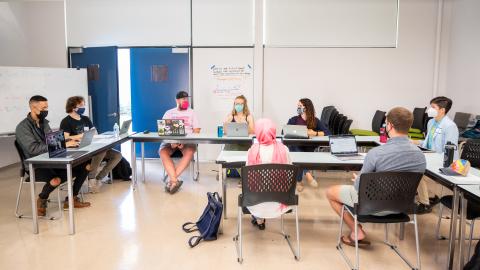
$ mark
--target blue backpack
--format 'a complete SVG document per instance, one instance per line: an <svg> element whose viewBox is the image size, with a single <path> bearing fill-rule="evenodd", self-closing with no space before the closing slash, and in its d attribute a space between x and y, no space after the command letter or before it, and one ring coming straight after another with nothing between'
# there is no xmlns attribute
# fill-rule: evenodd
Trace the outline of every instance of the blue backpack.
<svg viewBox="0 0 480 270"><path fill-rule="evenodd" d="M209 241L216 240L221 219L222 218L223 206L222 200L217 192L212 193L208 192L207 195L208 199L208 203L203 212L200 218L196 223L188 222L182 225L182 229L187 233L199 231L200 235L194 236L191 237L188 242L189 246L193 248L199 244L201 240Z"/></svg>

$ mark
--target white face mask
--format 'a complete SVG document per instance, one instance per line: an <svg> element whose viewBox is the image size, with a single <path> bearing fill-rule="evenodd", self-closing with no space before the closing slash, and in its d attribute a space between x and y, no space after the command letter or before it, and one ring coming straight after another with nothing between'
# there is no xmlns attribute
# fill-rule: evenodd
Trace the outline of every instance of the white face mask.
<svg viewBox="0 0 480 270"><path fill-rule="evenodd" d="M432 107L429 107L426 112L427 112L427 114L428 116L433 118L437 117L438 113L438 111Z"/></svg>

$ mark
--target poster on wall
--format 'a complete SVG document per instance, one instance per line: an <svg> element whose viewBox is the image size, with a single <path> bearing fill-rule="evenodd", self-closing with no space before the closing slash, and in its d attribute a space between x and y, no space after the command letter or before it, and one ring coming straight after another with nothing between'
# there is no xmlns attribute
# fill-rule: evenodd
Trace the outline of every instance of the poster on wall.
<svg viewBox="0 0 480 270"><path fill-rule="evenodd" d="M213 65L210 67L212 86L211 92L214 104L222 104L216 110L224 112L231 110L233 100L240 95L249 95L248 90L250 89L253 75L253 67L248 63L247 65Z"/></svg>

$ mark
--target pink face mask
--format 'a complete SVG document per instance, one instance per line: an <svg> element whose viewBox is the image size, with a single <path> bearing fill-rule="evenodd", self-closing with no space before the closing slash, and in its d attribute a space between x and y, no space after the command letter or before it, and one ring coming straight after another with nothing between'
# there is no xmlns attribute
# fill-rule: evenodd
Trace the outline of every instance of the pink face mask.
<svg viewBox="0 0 480 270"><path fill-rule="evenodd" d="M187 100L183 101L182 101L179 106L180 109L183 110L187 110L189 107L189 101Z"/></svg>

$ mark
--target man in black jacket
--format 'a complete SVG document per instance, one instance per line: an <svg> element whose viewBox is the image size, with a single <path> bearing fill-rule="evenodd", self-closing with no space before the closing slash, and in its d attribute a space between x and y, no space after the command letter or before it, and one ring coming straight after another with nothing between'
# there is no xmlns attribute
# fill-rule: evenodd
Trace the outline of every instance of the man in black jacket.
<svg viewBox="0 0 480 270"><path fill-rule="evenodd" d="M25 119L18 124L16 128L16 141L20 146L26 159L48 152L48 148L45 139L45 135L52 131L46 118L48 114L48 101L44 96L32 96L29 102L30 112ZM46 216L46 211L48 198L50 193L63 182L67 181L67 173L65 169L58 169L40 168L35 170L36 180L46 182L44 187L37 200L37 212L39 216ZM89 202L81 202L77 196L88 174L87 164L81 164L72 169L72 176L75 180L73 185L74 205L75 208L81 208L90 206ZM66 143L68 147L75 147L79 143L73 140ZM64 208L68 208L68 198L66 198L64 204Z"/></svg>

